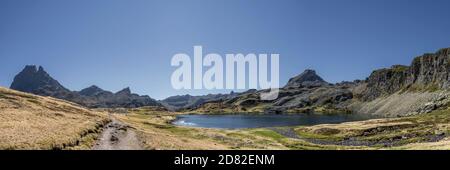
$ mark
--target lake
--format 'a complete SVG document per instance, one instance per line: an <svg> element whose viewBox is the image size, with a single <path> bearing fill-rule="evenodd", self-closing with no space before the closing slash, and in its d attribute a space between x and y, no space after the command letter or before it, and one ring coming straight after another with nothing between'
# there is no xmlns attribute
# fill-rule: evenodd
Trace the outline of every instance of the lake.
<svg viewBox="0 0 450 170"><path fill-rule="evenodd" d="M362 120L366 120L375 117L370 117L366 115L350 114L328 115L312 114L282 115L257 115L239 114L234 115L183 115L177 116L177 119L172 123L179 126L197 127L212 128L224 128L228 129L245 128L273 127L306 125L327 124L339 123L346 122Z"/></svg>

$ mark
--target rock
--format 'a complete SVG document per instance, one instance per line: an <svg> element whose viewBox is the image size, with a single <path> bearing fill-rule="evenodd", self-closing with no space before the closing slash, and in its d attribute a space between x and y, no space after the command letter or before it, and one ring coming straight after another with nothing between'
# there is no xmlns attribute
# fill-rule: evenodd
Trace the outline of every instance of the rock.
<svg viewBox="0 0 450 170"><path fill-rule="evenodd" d="M363 92L363 96L360 98L364 101L370 101L380 96L385 95L391 94L398 91L403 87L404 87L406 82L409 68L408 66L396 65L392 67L387 69L381 69L373 71L367 79L367 89Z"/></svg>
<svg viewBox="0 0 450 170"><path fill-rule="evenodd" d="M413 90L411 91L426 90L431 91L439 89L444 89L450 87L450 66L449 62L450 56L450 48L444 48L433 54L425 54L414 59L410 66L395 65L390 68L375 70L367 79L367 87L361 98L364 101L370 101L382 96L392 94L400 90Z"/></svg>
<svg viewBox="0 0 450 170"><path fill-rule="evenodd" d="M246 99L238 102L237 105L242 106L250 106L254 105L258 103L258 99L250 98L248 99Z"/></svg>
<svg viewBox="0 0 450 170"><path fill-rule="evenodd" d="M110 139L111 142L117 142L119 139L117 136L113 135L112 135Z"/></svg>

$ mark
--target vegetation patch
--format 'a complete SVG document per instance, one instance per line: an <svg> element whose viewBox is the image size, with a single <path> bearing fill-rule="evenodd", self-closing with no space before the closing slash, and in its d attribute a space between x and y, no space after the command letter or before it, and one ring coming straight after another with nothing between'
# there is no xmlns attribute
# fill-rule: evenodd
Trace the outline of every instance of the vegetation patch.
<svg viewBox="0 0 450 170"><path fill-rule="evenodd" d="M276 140L280 140L286 137L284 137L284 136L278 133L271 130L267 130L263 129L265 130L256 130L251 132L251 133L259 136L266 137Z"/></svg>

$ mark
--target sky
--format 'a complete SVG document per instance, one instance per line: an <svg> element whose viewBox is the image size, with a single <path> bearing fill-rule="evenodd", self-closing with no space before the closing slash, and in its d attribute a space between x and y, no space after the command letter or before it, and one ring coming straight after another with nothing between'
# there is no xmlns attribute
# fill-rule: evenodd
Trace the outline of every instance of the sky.
<svg viewBox="0 0 450 170"><path fill-rule="evenodd" d="M22 70L25 65L42 65L48 73L66 87L72 90L80 90L94 84L106 90L117 91L129 86L133 92L159 99L163 99L169 96L186 94L199 95L211 93L227 93L231 90L174 90L169 79L176 68L170 65L172 57L178 53L185 53L193 57L193 46L202 45L204 53L217 53L223 56L229 53L269 53L280 53L280 85L284 84L292 77L299 74L306 69L313 69L328 82L339 82L344 80L365 79L373 70L397 64L409 65L414 57L450 46L450 1L444 0L259 0L76 0L0 0L0 86L9 87L15 75Z"/></svg>

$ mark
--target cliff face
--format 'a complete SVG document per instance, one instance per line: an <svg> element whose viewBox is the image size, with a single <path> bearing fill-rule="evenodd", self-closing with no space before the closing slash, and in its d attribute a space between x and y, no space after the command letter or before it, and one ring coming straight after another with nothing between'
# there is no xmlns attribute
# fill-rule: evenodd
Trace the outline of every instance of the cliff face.
<svg viewBox="0 0 450 170"><path fill-rule="evenodd" d="M369 101L374 99L382 95L386 95L391 94L399 90L404 87L407 79L409 67L405 66L397 65L390 68L384 69L380 69L372 72L372 73L367 79L367 83L366 90L362 94L362 101Z"/></svg>
<svg viewBox="0 0 450 170"><path fill-rule="evenodd" d="M450 86L449 79L450 67L449 63L450 53L450 48L444 48L433 54L425 54L415 58L410 66L406 66L396 65L390 68L377 70L373 72L367 79L366 89L361 93L361 101L370 101L384 95L389 95L401 90L408 91L431 91L439 89L445 89Z"/></svg>
<svg viewBox="0 0 450 170"><path fill-rule="evenodd" d="M426 54L422 56L415 58L412 63L408 71L409 75L408 74L407 84L414 84L424 86L432 85L436 85L440 88L447 88L450 86L449 82L450 64L449 66L450 52L450 48L444 48L433 54Z"/></svg>

